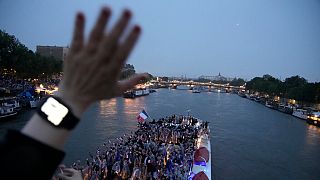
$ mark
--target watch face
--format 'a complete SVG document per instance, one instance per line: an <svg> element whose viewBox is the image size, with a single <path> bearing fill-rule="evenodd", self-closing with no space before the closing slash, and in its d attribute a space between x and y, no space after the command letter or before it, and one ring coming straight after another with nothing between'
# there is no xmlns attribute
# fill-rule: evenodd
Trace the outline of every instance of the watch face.
<svg viewBox="0 0 320 180"><path fill-rule="evenodd" d="M58 101L51 97L50 96L42 106L41 109L41 111L47 115L47 119L52 123L57 126L57 124L58 126L67 114L68 113L68 109L62 104L58 102Z"/></svg>

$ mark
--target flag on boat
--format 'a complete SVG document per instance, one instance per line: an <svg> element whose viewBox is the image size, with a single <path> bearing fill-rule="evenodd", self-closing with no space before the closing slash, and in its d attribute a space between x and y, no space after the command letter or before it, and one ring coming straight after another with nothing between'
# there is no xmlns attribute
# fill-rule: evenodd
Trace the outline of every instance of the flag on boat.
<svg viewBox="0 0 320 180"><path fill-rule="evenodd" d="M146 119L150 116L146 113L145 109L144 111L143 109L137 117L138 122L140 122L141 123L145 121L145 119Z"/></svg>

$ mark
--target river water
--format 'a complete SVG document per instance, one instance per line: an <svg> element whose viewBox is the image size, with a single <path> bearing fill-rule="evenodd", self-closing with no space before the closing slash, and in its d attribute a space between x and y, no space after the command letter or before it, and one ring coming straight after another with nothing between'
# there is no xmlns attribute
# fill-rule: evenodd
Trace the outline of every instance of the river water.
<svg viewBox="0 0 320 180"><path fill-rule="evenodd" d="M173 114L184 115L191 114L199 118L210 122L213 170L213 178L220 180L234 179L238 180L245 179L305 179L309 180L320 179L320 128L309 125L294 117L268 108L255 102L240 97L234 94L204 92L197 94L182 90L159 89L156 93L143 97L132 99L117 98L92 105L85 114L81 123L73 133L66 147L66 155L64 163L68 164L79 159L83 161L89 156L88 152L93 152L106 141L111 140L136 129L136 116L143 108L154 119ZM25 111L13 119L0 123L0 133L3 137L6 128L20 129L34 111Z"/></svg>

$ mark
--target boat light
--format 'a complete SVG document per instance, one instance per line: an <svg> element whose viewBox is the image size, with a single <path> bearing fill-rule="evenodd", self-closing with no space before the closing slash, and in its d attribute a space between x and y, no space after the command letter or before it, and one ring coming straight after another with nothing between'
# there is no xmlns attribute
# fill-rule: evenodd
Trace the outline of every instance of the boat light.
<svg viewBox="0 0 320 180"><path fill-rule="evenodd" d="M195 161L194 164L195 165L202 166L206 167L206 162L204 161L198 161L200 162Z"/></svg>

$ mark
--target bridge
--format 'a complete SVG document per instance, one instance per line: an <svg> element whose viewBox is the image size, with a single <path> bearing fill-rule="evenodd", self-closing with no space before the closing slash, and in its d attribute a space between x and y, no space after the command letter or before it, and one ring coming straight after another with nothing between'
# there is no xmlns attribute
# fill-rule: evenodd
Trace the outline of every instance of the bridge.
<svg viewBox="0 0 320 180"><path fill-rule="evenodd" d="M151 82L150 80L150 84L159 87L166 87L175 88L178 86L183 85L191 87L189 88L196 87L204 87L210 89L220 89L233 90L242 91L240 90L245 90L245 86L233 86L228 83L226 84L220 84L209 82L197 82L190 80L192 81L180 81L176 80L168 81L162 81L152 80Z"/></svg>

